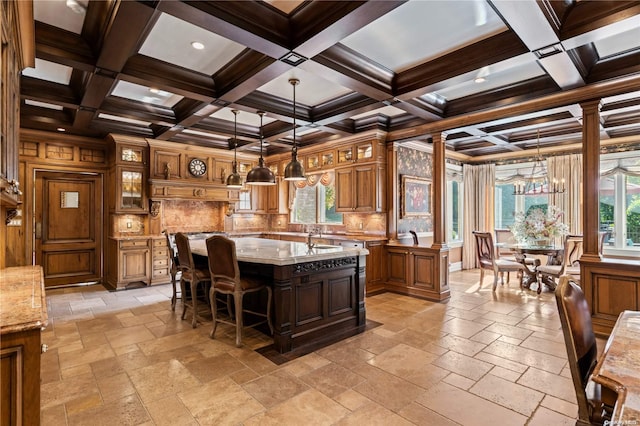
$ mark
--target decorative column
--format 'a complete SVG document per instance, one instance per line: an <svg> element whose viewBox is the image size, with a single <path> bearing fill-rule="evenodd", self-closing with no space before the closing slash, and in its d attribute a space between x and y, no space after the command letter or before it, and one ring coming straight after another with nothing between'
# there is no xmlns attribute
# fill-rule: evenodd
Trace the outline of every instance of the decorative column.
<svg viewBox="0 0 640 426"><path fill-rule="evenodd" d="M433 238L432 248L439 249L447 249L445 234L446 232L445 220L446 194L446 183L445 136L440 132L436 132L432 135L433 143L433 164L432 189L433 193L432 202Z"/></svg>
<svg viewBox="0 0 640 426"><path fill-rule="evenodd" d="M600 114L601 103L598 99L580 103L583 112L582 135L583 181L582 193L583 197L582 205L583 231L583 255L581 260L601 261L599 250L599 194L600 172Z"/></svg>

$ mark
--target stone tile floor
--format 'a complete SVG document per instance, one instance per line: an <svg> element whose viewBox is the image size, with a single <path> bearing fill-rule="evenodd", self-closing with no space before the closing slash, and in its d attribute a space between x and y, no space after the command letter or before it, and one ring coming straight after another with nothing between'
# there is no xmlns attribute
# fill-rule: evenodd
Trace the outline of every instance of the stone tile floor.
<svg viewBox="0 0 640 426"><path fill-rule="evenodd" d="M515 279L492 292L489 278L485 278L485 288L478 289L479 271L475 270L450 273L451 299L446 303L435 303L390 293L366 298L367 317L383 325L279 366L253 350L269 344L269 337L247 328L244 348L235 348L233 328L220 325L215 340L209 339L210 321L192 329L188 320L180 320L181 305L174 312L170 311L170 285L108 293L100 285L47 290L50 323L42 336L49 349L42 357L41 403L42 425L412 425L574 425L577 408L553 293L546 291L538 296L534 291L520 290Z"/></svg>

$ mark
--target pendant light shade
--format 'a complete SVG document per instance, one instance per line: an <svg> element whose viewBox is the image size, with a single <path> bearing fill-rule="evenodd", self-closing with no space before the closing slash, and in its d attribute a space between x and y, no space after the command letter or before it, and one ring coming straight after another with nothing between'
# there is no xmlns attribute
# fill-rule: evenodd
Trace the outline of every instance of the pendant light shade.
<svg viewBox="0 0 640 426"><path fill-rule="evenodd" d="M306 179L303 166L297 158L296 124L296 107L295 88L298 83L299 85L299 80L293 78L288 81L293 87L293 143L291 161L287 165L284 172L284 179L290 181L300 181Z"/></svg>
<svg viewBox="0 0 640 426"><path fill-rule="evenodd" d="M258 111L257 113L260 117L260 155L258 163L258 166L254 167L247 175L246 183L250 185L275 185L276 183L275 176L269 168L265 166L262 152L263 148L263 137L262 132L264 111Z"/></svg>
<svg viewBox="0 0 640 426"><path fill-rule="evenodd" d="M232 111L234 115L234 160L232 166L232 174L229 175L226 180L226 184L227 188L232 189L237 189L242 188L242 179L237 169L237 116L239 113L239 111L234 109Z"/></svg>

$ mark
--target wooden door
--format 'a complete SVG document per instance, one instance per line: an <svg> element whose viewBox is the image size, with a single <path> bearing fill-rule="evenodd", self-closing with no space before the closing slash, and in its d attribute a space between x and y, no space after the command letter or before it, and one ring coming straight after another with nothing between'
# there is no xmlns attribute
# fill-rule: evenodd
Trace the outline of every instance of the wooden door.
<svg viewBox="0 0 640 426"><path fill-rule="evenodd" d="M35 262L43 267L45 287L96 281L100 281L102 273L101 261L102 243L102 176L93 174L43 172L37 172L36 177L35 210Z"/></svg>

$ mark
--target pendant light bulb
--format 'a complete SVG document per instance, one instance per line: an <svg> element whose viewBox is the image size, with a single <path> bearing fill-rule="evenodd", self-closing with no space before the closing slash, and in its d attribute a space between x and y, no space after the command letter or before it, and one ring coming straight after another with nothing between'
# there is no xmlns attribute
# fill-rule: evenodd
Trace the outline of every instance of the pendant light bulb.
<svg viewBox="0 0 640 426"><path fill-rule="evenodd" d="M293 87L293 144L291 157L291 161L287 165L284 172L284 179L290 181L301 181L306 179L303 166L297 158L296 124L296 105L295 88L299 83L298 79L293 78L288 81Z"/></svg>
<svg viewBox="0 0 640 426"><path fill-rule="evenodd" d="M237 118L239 111L234 109L232 112L234 115L234 160L232 166L232 174L229 175L226 180L226 184L227 188L233 189L237 189L242 188L242 178L238 172L237 165Z"/></svg>

